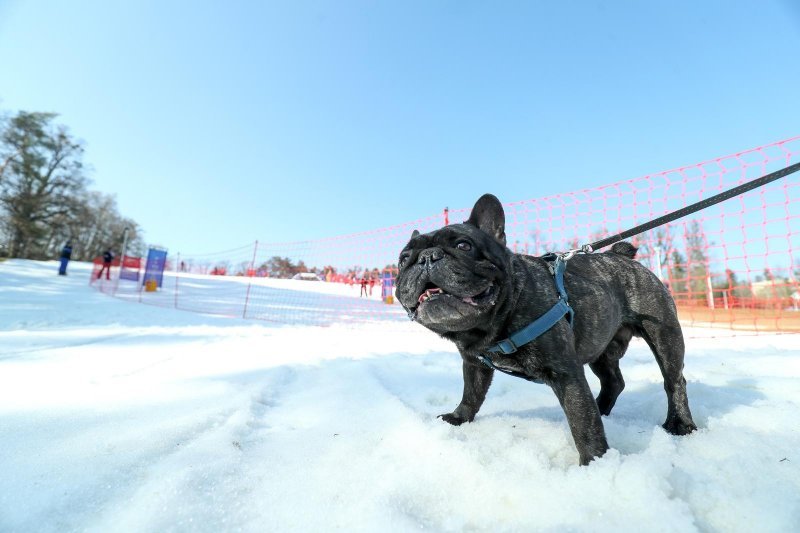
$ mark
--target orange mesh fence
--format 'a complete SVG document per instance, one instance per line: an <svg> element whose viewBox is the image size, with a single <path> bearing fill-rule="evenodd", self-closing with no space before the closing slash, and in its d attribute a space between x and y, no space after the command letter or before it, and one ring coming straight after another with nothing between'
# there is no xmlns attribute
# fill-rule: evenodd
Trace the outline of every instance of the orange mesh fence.
<svg viewBox="0 0 800 533"><path fill-rule="evenodd" d="M407 319L401 307L392 299L397 256L415 228L423 233L467 219L470 208L462 208L382 229L319 240L285 243L256 243L211 254L186 254L170 256L162 286L156 292L144 292L141 283L115 278L119 263L114 264L110 281L103 276L95 286L118 297L187 310L288 323L327 324L342 322ZM684 325L721 328L738 332L800 332L800 241L797 228L800 221L800 177L793 175L631 239L639 249L637 259L656 273L672 293ZM506 211L508 245L514 252L537 255L552 251L564 251L619 232L799 161L800 157L800 136L739 153L595 188L504 204Z"/></svg>

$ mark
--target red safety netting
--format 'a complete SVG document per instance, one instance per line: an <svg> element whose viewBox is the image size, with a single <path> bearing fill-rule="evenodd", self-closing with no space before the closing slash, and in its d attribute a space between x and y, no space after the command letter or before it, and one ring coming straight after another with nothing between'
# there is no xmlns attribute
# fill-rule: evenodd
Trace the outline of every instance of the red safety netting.
<svg viewBox="0 0 800 533"><path fill-rule="evenodd" d="M326 239L286 243L256 243L211 254L184 254L170 258L161 287L149 293L140 282L114 278L119 264L113 265L111 280L100 279L96 286L119 297L182 309L286 323L325 324L356 321L407 320L401 307L393 299L392 289L398 254L415 228L424 233L468 218L468 207L385 228ZM800 176L793 175L631 239L639 249L637 259L656 273L673 294L684 324L753 333L763 331L800 332L800 267L798 227L800 216ZM514 252L538 255L551 251L564 251L632 227L798 161L800 157L800 136L729 156L590 189L505 204L508 245Z"/></svg>

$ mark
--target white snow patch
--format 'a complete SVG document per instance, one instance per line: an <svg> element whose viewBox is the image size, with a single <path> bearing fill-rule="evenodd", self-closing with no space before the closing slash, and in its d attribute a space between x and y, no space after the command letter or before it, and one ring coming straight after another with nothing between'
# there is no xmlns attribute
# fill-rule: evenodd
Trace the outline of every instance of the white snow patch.
<svg viewBox="0 0 800 533"><path fill-rule="evenodd" d="M71 263L69 277L58 277L56 263L12 260L0 264L0 531L325 531L335 529L370 531L563 531L793 531L800 522L800 360L797 336L689 338L686 365L690 403L699 431L687 437L671 437L660 428L667 410L660 373L645 344L636 340L621 363L627 386L605 426L611 451L587 467L577 467L577 455L561 409L550 389L502 375L497 376L476 422L455 429L435 417L456 407L461 395L461 362L453 346L414 324L376 323L352 327L283 327L257 322L206 316L126 302L97 293L88 287L89 265ZM590 384L596 392L599 386L589 371Z"/></svg>

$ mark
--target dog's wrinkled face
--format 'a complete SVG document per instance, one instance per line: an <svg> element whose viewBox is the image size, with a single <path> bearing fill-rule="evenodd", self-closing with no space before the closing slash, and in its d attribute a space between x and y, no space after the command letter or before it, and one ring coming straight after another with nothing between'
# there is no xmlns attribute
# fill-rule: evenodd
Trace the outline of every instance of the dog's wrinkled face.
<svg viewBox="0 0 800 533"><path fill-rule="evenodd" d="M440 334L468 330L483 325L494 316L496 306L507 294L507 267L510 253L505 246L504 216L501 204L494 196L486 195L478 201L468 221L462 224L455 224L427 234L415 233L400 255L396 294L401 304L421 324Z"/></svg>

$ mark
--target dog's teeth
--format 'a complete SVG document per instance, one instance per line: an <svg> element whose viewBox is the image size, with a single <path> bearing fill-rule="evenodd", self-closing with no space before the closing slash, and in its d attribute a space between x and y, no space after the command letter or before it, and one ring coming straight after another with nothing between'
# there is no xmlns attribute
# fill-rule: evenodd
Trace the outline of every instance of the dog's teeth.
<svg viewBox="0 0 800 533"><path fill-rule="evenodd" d="M431 288L433 289L428 289L423 292L418 299L419 303L422 303L430 298L435 295L446 294L442 289L438 288Z"/></svg>

